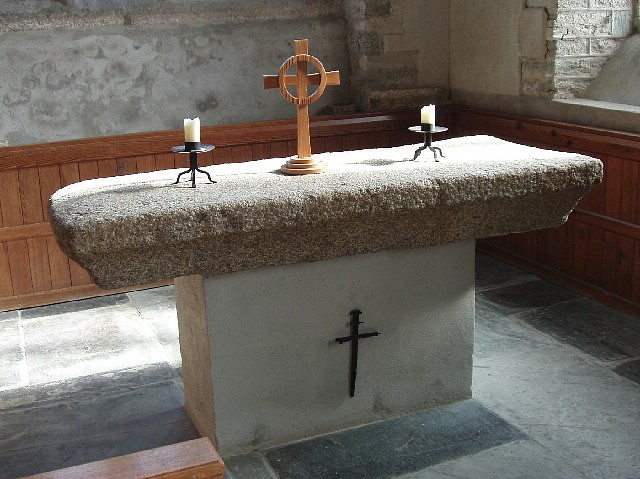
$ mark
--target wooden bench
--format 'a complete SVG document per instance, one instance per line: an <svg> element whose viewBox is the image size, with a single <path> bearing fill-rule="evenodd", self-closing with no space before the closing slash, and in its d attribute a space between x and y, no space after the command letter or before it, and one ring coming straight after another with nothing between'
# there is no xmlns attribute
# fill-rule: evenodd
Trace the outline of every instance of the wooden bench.
<svg viewBox="0 0 640 479"><path fill-rule="evenodd" d="M220 457L207 438L198 439L98 461L45 473L33 475L22 479L152 479L223 479L225 467Z"/></svg>

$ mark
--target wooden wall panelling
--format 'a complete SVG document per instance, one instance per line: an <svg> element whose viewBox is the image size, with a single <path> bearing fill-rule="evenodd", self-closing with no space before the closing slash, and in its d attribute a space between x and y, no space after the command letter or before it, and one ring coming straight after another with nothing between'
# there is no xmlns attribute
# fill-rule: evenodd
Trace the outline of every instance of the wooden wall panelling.
<svg viewBox="0 0 640 479"><path fill-rule="evenodd" d="M289 146L287 141L277 141L270 144L272 157L275 158L284 158L289 156Z"/></svg>
<svg viewBox="0 0 640 479"><path fill-rule="evenodd" d="M83 161L78 162L79 181L94 179L98 178L100 176L99 173L97 161L93 160Z"/></svg>
<svg viewBox="0 0 640 479"><path fill-rule="evenodd" d="M29 263L32 282L34 292L48 291L52 290L51 273L48 253L47 238L29 238L27 242L29 254Z"/></svg>
<svg viewBox="0 0 640 479"><path fill-rule="evenodd" d="M0 271L0 309L29 306L108 293L92 284L86 271L63 254L54 239L48 223L48 199L57 189L82 180L162 169L188 168L188 156L171 154L170 148L182 142L182 131L158 132L0 148ZM315 152L398 145L417 141L415 135L408 133L407 128L417 122L418 112L395 112L355 115L348 117L322 117L311 119L312 142ZM242 125L203 127L203 136L217 148L209 155L202 155L201 165L253 160L269 157L287 157L296 154L296 120L279 120Z"/></svg>
<svg viewBox="0 0 640 479"><path fill-rule="evenodd" d="M508 240L494 238L479 242L479 246L587 294L632 313L640 315L640 257L640 187L640 134L617 132L544 120L539 120L462 108L453 112L455 134L489 134L532 146L577 152L600 158L604 166L604 181L581 200L565 225L549 236L536 232L509 235ZM536 243L534 252L529 248L533 237ZM550 247L556 248L557 254L549 254Z"/></svg>
<svg viewBox="0 0 640 479"><path fill-rule="evenodd" d="M271 143L258 143L251 146L252 153L251 155L253 160L267 159L272 157L271 148Z"/></svg>
<svg viewBox="0 0 640 479"><path fill-rule="evenodd" d="M605 214L606 200L606 190L607 192L606 181L607 175L605 175L601 184L597 186L580 200L577 207L584 210L603 215ZM606 166L606 157L603 162Z"/></svg>
<svg viewBox="0 0 640 479"><path fill-rule="evenodd" d="M571 248L575 241L575 232L574 223L570 218L566 227L558 227L556 230L558 234L558 241L550 245L556 253L557 262L551 262L546 264L554 265L562 274L570 274L574 269L574 260L573 255L567 253L566 248Z"/></svg>
<svg viewBox="0 0 640 479"><path fill-rule="evenodd" d="M97 160L98 174L100 178L117 176L118 172L118 168L116 159L109 158L107 159L103 159Z"/></svg>
<svg viewBox="0 0 640 479"><path fill-rule="evenodd" d="M87 285L92 284L92 282L88 272L74 261L69 258L69 268L71 279L72 285L75 286Z"/></svg>
<svg viewBox="0 0 640 479"><path fill-rule="evenodd" d="M2 189L0 193L0 208L2 211L2 226L13 226L23 224L20 196L20 190L17 170L0 171L0 185L2 185Z"/></svg>
<svg viewBox="0 0 640 479"><path fill-rule="evenodd" d="M607 216L619 219L622 199L621 195L622 191L621 185L622 183L622 166L623 160L619 158L607 157L602 158L604 165L604 172L605 178L604 182L605 190L605 205L604 214Z"/></svg>
<svg viewBox="0 0 640 479"><path fill-rule="evenodd" d="M78 164L76 161L76 163L66 164L61 164L59 165L61 181L61 187L67 186L74 183L78 182L80 179Z"/></svg>
<svg viewBox="0 0 640 479"><path fill-rule="evenodd" d="M232 163L232 147L220 147L222 148L217 148L213 151L212 155L213 161L216 164ZM183 166L178 166L181 168Z"/></svg>
<svg viewBox="0 0 640 479"><path fill-rule="evenodd" d="M207 166L214 165L215 163L215 159L214 155L215 149L213 150L199 155L198 160L199 167L200 166Z"/></svg>
<svg viewBox="0 0 640 479"><path fill-rule="evenodd" d="M344 147L343 138L340 134L332 137L327 137L325 140L325 152L337 152L344 151Z"/></svg>
<svg viewBox="0 0 640 479"><path fill-rule="evenodd" d="M231 147L231 162L235 163L251 161L252 159L252 152L251 145L240 145Z"/></svg>
<svg viewBox="0 0 640 479"><path fill-rule="evenodd" d="M22 220L24 224L40 223L44 221L43 210L41 200L39 175L36 167L32 168L26 168L18 170L19 191L22 215Z"/></svg>
<svg viewBox="0 0 640 479"><path fill-rule="evenodd" d="M29 256L27 240L18 240L16 241L7 241L7 247L8 257L13 289L15 295L23 295L33 292L33 287L29 265Z"/></svg>
<svg viewBox="0 0 640 479"><path fill-rule="evenodd" d="M602 245L601 268L601 275L599 283L597 285L602 288L606 289L608 285L615 283L615 266L617 255L617 241L618 235L612 231L603 230Z"/></svg>
<svg viewBox="0 0 640 479"><path fill-rule="evenodd" d="M157 169L155 161L155 157L152 153L151 155L143 155L135 157L136 162L137 166L136 169L137 173L142 173L156 171Z"/></svg>
<svg viewBox="0 0 640 479"><path fill-rule="evenodd" d="M319 153L323 153L327 151L326 148L326 138L324 137L312 137L311 140L311 148L312 154Z"/></svg>
<svg viewBox="0 0 640 479"><path fill-rule="evenodd" d="M0 242L0 297L10 297L14 295L13 289L11 272L9 263L7 243L5 242Z"/></svg>
<svg viewBox="0 0 640 479"><path fill-rule="evenodd" d="M634 257L633 270L633 274L631 286L632 292L632 300L640 304L640 240L636 240L635 243Z"/></svg>
<svg viewBox="0 0 640 479"><path fill-rule="evenodd" d="M468 131L464 134L488 134L534 146L544 146L558 150L580 152L591 156L606 155L640 160L640 152L637 145L639 134L619 132L591 127L587 127L549 120L540 120L492 112L461 108L454 108L451 115L457 137L461 131Z"/></svg>
<svg viewBox="0 0 640 479"><path fill-rule="evenodd" d="M343 136L343 145L344 151L363 149L362 136L356 133Z"/></svg>
<svg viewBox="0 0 640 479"><path fill-rule="evenodd" d="M61 187L61 179L59 166L55 165L38 167L40 183L40 199L43 211L43 217L45 222L48 222L49 215L48 212L48 202L51 195Z"/></svg>
<svg viewBox="0 0 640 479"><path fill-rule="evenodd" d="M604 230L599 228L587 225L587 234L586 243L587 255L585 265L585 280L597 286L602 287L602 267L608 268L602 262L604 238Z"/></svg>
<svg viewBox="0 0 640 479"><path fill-rule="evenodd" d="M621 177L621 196L620 219L627 222L640 224L640 219L637 215L640 208L640 172L640 162L629 160L622 160Z"/></svg>
<svg viewBox="0 0 640 479"><path fill-rule="evenodd" d="M633 275L634 257L635 244L634 239L620 235L617 239L615 270L615 275L613 285L613 292L618 295L625 298L631 298L631 288Z"/></svg>
<svg viewBox="0 0 640 479"><path fill-rule="evenodd" d="M62 290L68 288L72 285L70 266L70 260L60 249L54 237L52 236L47 238L47 248L51 274L52 290Z"/></svg>
<svg viewBox="0 0 640 479"><path fill-rule="evenodd" d="M121 157L116 160L117 170L117 175L123 175L134 174L138 172L137 162L135 157Z"/></svg>
<svg viewBox="0 0 640 479"><path fill-rule="evenodd" d="M155 153L156 166L158 170L174 169L176 168L175 161L175 154L170 152L166 153Z"/></svg>
<svg viewBox="0 0 640 479"><path fill-rule="evenodd" d="M297 155L297 141L295 140L289 140L287 141L288 153L284 156L288 157L292 156Z"/></svg>

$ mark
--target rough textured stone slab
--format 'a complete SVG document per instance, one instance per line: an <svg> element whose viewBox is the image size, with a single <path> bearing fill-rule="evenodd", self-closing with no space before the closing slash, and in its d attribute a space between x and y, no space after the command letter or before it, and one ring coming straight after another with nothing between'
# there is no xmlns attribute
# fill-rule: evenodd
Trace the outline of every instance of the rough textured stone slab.
<svg viewBox="0 0 640 479"><path fill-rule="evenodd" d="M121 287L198 273L207 276L265 266L298 263L399 248L415 248L559 225L563 223L580 197L602 181L602 162L586 156L525 147L482 135L438 142L446 157L436 164L427 151L416 161L408 161L417 145L317 155L330 164L327 174L290 177L276 172L284 160L272 159L248 163L219 165L207 169L219 183L207 184L203 181L193 190L186 182L172 186L178 171L174 170L87 181L65 187L54 194L50 201L51 223L62 250L89 271L94 281L102 287Z"/></svg>

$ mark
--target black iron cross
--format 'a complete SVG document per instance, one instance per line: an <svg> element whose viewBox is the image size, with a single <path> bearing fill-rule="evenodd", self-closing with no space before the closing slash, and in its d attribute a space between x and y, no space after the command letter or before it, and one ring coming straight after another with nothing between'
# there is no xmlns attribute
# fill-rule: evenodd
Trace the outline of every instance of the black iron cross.
<svg viewBox="0 0 640 479"><path fill-rule="evenodd" d="M363 313L359 309L355 309L350 312L351 319L350 323L351 329L351 335L343 337L336 338L336 341L341 344L345 342L351 341L350 375L350 397L354 397L357 371L358 347L359 338L360 339L377 336L381 333L377 332L372 332L359 334L359 325L363 323L359 320L359 316Z"/></svg>

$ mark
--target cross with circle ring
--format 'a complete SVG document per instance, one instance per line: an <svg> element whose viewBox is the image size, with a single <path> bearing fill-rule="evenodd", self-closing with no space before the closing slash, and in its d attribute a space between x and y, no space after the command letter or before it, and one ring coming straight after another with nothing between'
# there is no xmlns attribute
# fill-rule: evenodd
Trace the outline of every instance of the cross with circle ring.
<svg viewBox="0 0 640 479"><path fill-rule="evenodd" d="M308 39L294 41L295 55L286 60L280 68L278 75L263 75L264 89L278 88L283 97L290 103L297 105L297 159L290 159L280 170L289 174L298 174L319 173L326 170L323 164L313 159L311 153L309 122L309 105L319 99L328 85L340 85L340 78L339 71L331 71L327 72L322 64L316 57L309 55L308 50ZM317 73L308 73L309 62L316 67ZM308 90L309 85L317 85L316 91L309 95ZM295 75L287 74L288 70L295 65L296 69ZM292 86L296 88L296 96L292 95L287 89Z"/></svg>

